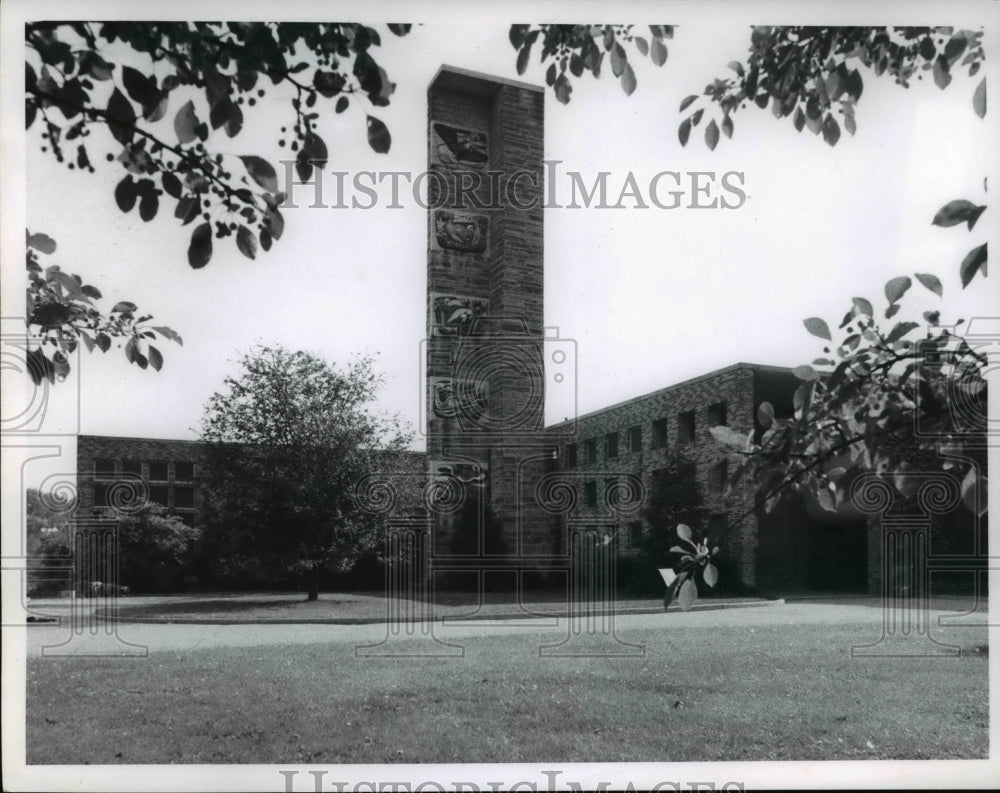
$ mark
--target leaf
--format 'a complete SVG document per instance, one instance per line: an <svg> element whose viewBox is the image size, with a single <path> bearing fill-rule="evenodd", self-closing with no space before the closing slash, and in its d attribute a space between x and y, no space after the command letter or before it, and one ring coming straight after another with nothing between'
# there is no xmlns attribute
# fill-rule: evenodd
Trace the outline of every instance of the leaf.
<svg viewBox="0 0 1000 793"><path fill-rule="evenodd" d="M886 319L891 319L901 308L899 304L893 304L886 309L884 314Z"/></svg>
<svg viewBox="0 0 1000 793"><path fill-rule="evenodd" d="M823 123L823 135L824 139L829 145L834 146L839 141L841 134L839 125L833 115L828 113Z"/></svg>
<svg viewBox="0 0 1000 793"><path fill-rule="evenodd" d="M201 205L200 200L194 196L186 196L179 200L175 212L175 217L182 220L182 225L186 225L192 221L198 215Z"/></svg>
<svg viewBox="0 0 1000 793"><path fill-rule="evenodd" d="M252 260L255 258L257 247L257 241L253 233L247 227L240 225L237 232L237 247L245 256Z"/></svg>
<svg viewBox="0 0 1000 793"><path fill-rule="evenodd" d="M696 585L693 579L688 578L680 587L677 597L678 603L683 611L689 611L697 600L697 590Z"/></svg>
<svg viewBox="0 0 1000 793"><path fill-rule="evenodd" d="M81 288L82 293L88 297L94 299L102 299L102 294L96 287L89 285L83 285Z"/></svg>
<svg viewBox="0 0 1000 793"><path fill-rule="evenodd" d="M194 109L194 105L192 100L188 100L179 110L174 118L174 129L179 141L183 144L188 144L194 141L198 137L197 130L200 123Z"/></svg>
<svg viewBox="0 0 1000 793"><path fill-rule="evenodd" d="M109 129L116 140L124 145L133 139L136 116L132 103L115 87L109 100L106 112Z"/></svg>
<svg viewBox="0 0 1000 793"><path fill-rule="evenodd" d="M51 254L55 252L56 248L56 242L50 237L43 233L35 233L27 235L27 246L35 249L41 253L46 254Z"/></svg>
<svg viewBox="0 0 1000 793"><path fill-rule="evenodd" d="M137 311L137 305L128 301L120 301L111 310L112 313L118 312L131 314Z"/></svg>
<svg viewBox="0 0 1000 793"><path fill-rule="evenodd" d="M707 126L705 130L705 141L711 151L715 149L719 139L719 128L714 119L712 119Z"/></svg>
<svg viewBox="0 0 1000 793"><path fill-rule="evenodd" d="M139 204L139 212L141 219L145 222L151 221L155 216L158 210L159 199L155 190L150 188L143 191ZM149 180L143 180L145 183Z"/></svg>
<svg viewBox="0 0 1000 793"><path fill-rule="evenodd" d="M823 488L816 492L817 499L822 509L826 511L835 512L836 508L834 497L830 490Z"/></svg>
<svg viewBox="0 0 1000 793"><path fill-rule="evenodd" d="M793 124L796 130L799 132L804 128L806 120L805 115L800 107L797 106L793 117Z"/></svg>
<svg viewBox="0 0 1000 793"><path fill-rule="evenodd" d="M742 63L738 61L731 61L726 65L731 69L740 77L744 77L744 67Z"/></svg>
<svg viewBox="0 0 1000 793"><path fill-rule="evenodd" d="M805 365L801 365L793 368L793 374L800 379L807 381L810 381L819 379L819 375L811 366Z"/></svg>
<svg viewBox="0 0 1000 793"><path fill-rule="evenodd" d="M408 34L412 28L412 24L390 23L388 25L389 30L397 36L402 37Z"/></svg>
<svg viewBox="0 0 1000 793"><path fill-rule="evenodd" d="M808 332L815 336L828 340L833 340L828 325L822 318L816 317L811 317L804 320L803 322Z"/></svg>
<svg viewBox="0 0 1000 793"><path fill-rule="evenodd" d="M978 476L976 467L970 467L961 484L961 497L966 507L975 514L982 516L987 512L987 476Z"/></svg>
<svg viewBox="0 0 1000 793"><path fill-rule="evenodd" d="M335 112L339 114L345 111L349 105L349 100L347 96L342 96L338 98L335 107Z"/></svg>
<svg viewBox="0 0 1000 793"><path fill-rule="evenodd" d="M164 170L161 176L161 183L164 190L167 194L176 199L181 199L182 187L181 182L173 172Z"/></svg>
<svg viewBox="0 0 1000 793"><path fill-rule="evenodd" d="M915 276L918 281L929 290L935 293L940 297L943 296L943 287L940 280L936 276L932 274L916 273Z"/></svg>
<svg viewBox="0 0 1000 793"><path fill-rule="evenodd" d="M912 283L911 279L907 276L901 276L889 280L884 287L886 297L890 304L896 303L905 293L910 287Z"/></svg>
<svg viewBox="0 0 1000 793"><path fill-rule="evenodd" d="M973 95L973 106L975 113L981 118L985 117L987 104L986 89L986 79L985 75L976 88Z"/></svg>
<svg viewBox="0 0 1000 793"><path fill-rule="evenodd" d="M623 73L627 64L627 56L620 42L616 41L613 46L610 52L610 59L613 75L619 78Z"/></svg>
<svg viewBox="0 0 1000 793"><path fill-rule="evenodd" d="M728 114L723 117L721 124L721 131L727 138L731 139L733 134L734 124L730 116Z"/></svg>
<svg viewBox="0 0 1000 793"><path fill-rule="evenodd" d="M376 153L387 153L391 145L391 136L386 126L381 120L369 115L367 118L367 135L369 144Z"/></svg>
<svg viewBox="0 0 1000 793"><path fill-rule="evenodd" d="M672 568L665 568L661 569L658 569L667 587L669 587L677 580L677 575Z"/></svg>
<svg viewBox="0 0 1000 793"><path fill-rule="evenodd" d="M705 565L703 572L703 578L706 584L710 587L714 587L718 580L718 569L710 562Z"/></svg>
<svg viewBox="0 0 1000 793"><path fill-rule="evenodd" d="M188 251L188 260L191 267L197 269L204 267L210 261L212 254L212 231L210 222L205 222L194 228Z"/></svg>
<svg viewBox="0 0 1000 793"><path fill-rule="evenodd" d="M156 347L149 345L148 350L148 358L150 366L156 371L160 371L163 363L163 359L162 355Z"/></svg>
<svg viewBox="0 0 1000 793"><path fill-rule="evenodd" d="M681 103L679 109L680 112L682 112L689 107L692 103L698 99L698 95L688 95Z"/></svg>
<svg viewBox="0 0 1000 793"><path fill-rule="evenodd" d="M649 45L646 39L640 36L634 36L633 42L639 51L641 55L646 56L649 51Z"/></svg>
<svg viewBox="0 0 1000 793"><path fill-rule="evenodd" d="M948 61L942 53L934 62L933 71L933 77L936 85L941 89L946 88L950 83L952 78L949 72L949 68Z"/></svg>
<svg viewBox="0 0 1000 793"><path fill-rule="evenodd" d="M637 84L634 72L632 67L630 64L626 64L620 79L621 86L626 95L629 96L635 91Z"/></svg>
<svg viewBox="0 0 1000 793"><path fill-rule="evenodd" d="M844 120L844 124L845 128L850 135L854 136L857 128L856 121L853 115L846 115Z"/></svg>
<svg viewBox="0 0 1000 793"><path fill-rule="evenodd" d="M954 226L967 221L970 216L977 208L974 204L966 200L954 200L942 207L936 214L932 222L933 225L944 227Z"/></svg>
<svg viewBox="0 0 1000 793"><path fill-rule="evenodd" d="M163 326L155 326L150 329L183 347L182 337L169 327Z"/></svg>
<svg viewBox="0 0 1000 793"><path fill-rule="evenodd" d="M663 66L668 57L668 51L666 46L660 37L654 37L650 46L650 57L653 63L657 66Z"/></svg>
<svg viewBox="0 0 1000 793"><path fill-rule="evenodd" d="M775 415L775 411L771 403L765 401L760 404L757 411L757 419L761 426L766 429L772 426Z"/></svg>
<svg viewBox="0 0 1000 793"><path fill-rule="evenodd" d="M898 340L914 329L919 327L917 323L911 322L900 322L895 325L886 338L886 343L892 343Z"/></svg>
<svg viewBox="0 0 1000 793"><path fill-rule="evenodd" d="M522 47L518 53L516 61L516 70L519 75L523 75L527 67L530 57L531 45L529 44Z"/></svg>
<svg viewBox="0 0 1000 793"><path fill-rule="evenodd" d="M678 129L678 137L682 146L686 146L688 141L691 129L691 119L687 118L682 121Z"/></svg>
<svg viewBox="0 0 1000 793"><path fill-rule="evenodd" d="M960 266L960 275L963 288L967 287L981 267L985 278L986 271L987 253L987 242L983 244L971 250L966 256Z"/></svg>
<svg viewBox="0 0 1000 793"><path fill-rule="evenodd" d="M869 301L862 297L852 297L851 302L854 306L851 312L854 316L871 317L875 316L875 309ZM846 322L840 326L842 327L848 323Z"/></svg>
<svg viewBox="0 0 1000 793"><path fill-rule="evenodd" d="M682 539L690 542L692 538L692 533L690 527L683 523L678 525L676 531L678 536Z"/></svg>
<svg viewBox="0 0 1000 793"><path fill-rule="evenodd" d="M122 82L129 96L141 106L145 106L153 102L158 97L155 85L155 80L151 80L136 69L128 66L122 66Z"/></svg>
<svg viewBox="0 0 1000 793"><path fill-rule="evenodd" d="M716 426L709 429L710 433L717 441L741 450L745 445L745 437L727 426Z"/></svg>

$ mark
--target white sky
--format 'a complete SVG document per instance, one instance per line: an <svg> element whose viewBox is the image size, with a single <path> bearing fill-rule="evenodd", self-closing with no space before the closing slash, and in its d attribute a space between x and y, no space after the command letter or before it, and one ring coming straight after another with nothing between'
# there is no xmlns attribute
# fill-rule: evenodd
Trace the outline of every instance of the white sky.
<svg viewBox="0 0 1000 793"><path fill-rule="evenodd" d="M607 170L613 197L630 170L643 188L657 171L741 171L749 199L741 209L550 209L545 212L546 323L577 342L576 402L582 413L739 361L795 366L817 356L822 345L801 326L804 316L823 315L835 328L854 294L882 303L882 285L890 276L917 271L936 273L944 283L948 317L987 313L993 297L983 285L963 294L956 274L964 253L987 236L989 212L974 232L930 226L935 210L954 197L981 202L990 130L971 110L971 94L979 78L959 77L943 92L928 78L906 90L864 71L865 91L857 111L858 133L831 149L822 139L754 107L737 113L735 135L710 152L701 139L707 116L684 149L677 140L678 104L747 53L750 19L687 15L670 44L668 62L660 69L630 51L640 86L627 98L607 68L597 82L588 74L575 80L572 102L566 107L546 93L546 159L561 160L560 171L580 171L588 182ZM55 261L101 288L107 300L130 299L184 336L184 346L158 344L167 361L159 374L128 365L121 351L83 356L78 371L52 394L53 410L72 415L78 386L81 433L193 438L206 399L219 388L237 353L258 341L310 349L337 363L362 350L377 353L388 382L380 404L420 430L420 343L425 331L426 210L404 197L405 209L313 209L311 187L296 187L297 210L286 210L286 236L254 262L240 255L231 239L216 241L214 258L204 270L192 271L185 260L191 226L181 229L168 202L151 224L117 210L111 189L122 173L102 160L107 147L91 136L97 176L66 170L28 141L26 225L58 239ZM328 170L420 171L426 167L426 89L441 62L515 79L515 52L507 40L507 19L450 23L438 12L404 39L389 34L374 8L361 18L381 29L384 44L375 55L398 86L390 107L373 110L392 131L391 153L375 155L365 141L364 111L357 105L339 117L324 108L322 130L332 152ZM284 106L266 99L255 109L245 108L248 130L237 138L209 142L232 154L259 153L277 161L288 150L277 147ZM938 299L915 285L913 307L934 308ZM549 422L563 418L571 401L564 393L548 412ZM534 61L522 80L544 83L544 69ZM16 258L4 286L23 277ZM565 179L556 193L569 196Z"/></svg>

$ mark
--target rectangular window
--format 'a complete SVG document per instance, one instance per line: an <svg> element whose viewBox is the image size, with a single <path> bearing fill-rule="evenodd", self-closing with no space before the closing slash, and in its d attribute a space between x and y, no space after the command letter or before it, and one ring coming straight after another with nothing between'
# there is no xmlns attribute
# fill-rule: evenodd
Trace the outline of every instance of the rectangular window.
<svg viewBox="0 0 1000 793"><path fill-rule="evenodd" d="M577 459L577 443L567 445L566 450L565 468L569 469L577 467L578 462Z"/></svg>
<svg viewBox="0 0 1000 793"><path fill-rule="evenodd" d="M606 454L608 459L616 459L618 456L618 432L613 432L606 435Z"/></svg>
<svg viewBox="0 0 1000 793"><path fill-rule="evenodd" d="M116 474L116 468L115 459L99 458L94 461L94 474L96 478L114 478Z"/></svg>
<svg viewBox="0 0 1000 793"><path fill-rule="evenodd" d="M728 473L728 466L727 461L723 460L712 467L709 473L709 485L711 490L717 492L721 492L725 489Z"/></svg>
<svg viewBox="0 0 1000 793"><path fill-rule="evenodd" d="M169 488L165 485L155 485L149 487L149 501L153 503L158 504L165 507L169 506L168 501L168 496Z"/></svg>
<svg viewBox="0 0 1000 793"><path fill-rule="evenodd" d="M195 466L193 462L175 462L175 480L180 481L193 481L195 478Z"/></svg>
<svg viewBox="0 0 1000 793"><path fill-rule="evenodd" d="M678 441L682 443L689 443L695 441L695 412L692 410L680 414L678 420Z"/></svg>
<svg viewBox="0 0 1000 793"><path fill-rule="evenodd" d="M93 493L93 504L95 508L109 507L108 498L109 485L98 484L94 486Z"/></svg>
<svg viewBox="0 0 1000 793"><path fill-rule="evenodd" d="M629 444L629 452L633 453L642 452L642 436L641 427L635 426L630 428L628 432Z"/></svg>
<svg viewBox="0 0 1000 793"><path fill-rule="evenodd" d="M592 480L584 482L584 498L585 506L589 508L595 508L597 504L597 482Z"/></svg>
<svg viewBox="0 0 1000 793"><path fill-rule="evenodd" d="M727 407L726 402L718 402L709 406L708 411L708 421L710 427L727 425Z"/></svg>
<svg viewBox="0 0 1000 793"><path fill-rule="evenodd" d="M666 447L667 443L667 424L666 419L660 419L652 422L652 427L651 448L658 449Z"/></svg>
<svg viewBox="0 0 1000 793"><path fill-rule="evenodd" d="M168 462L150 462L148 465L149 469L149 473L148 477L150 481L168 481Z"/></svg>
<svg viewBox="0 0 1000 793"><path fill-rule="evenodd" d="M126 460L122 464L122 473L128 476L132 477L132 476L141 478L142 474L142 464L140 461Z"/></svg>
<svg viewBox="0 0 1000 793"><path fill-rule="evenodd" d="M195 493L193 487L174 487L174 507L177 509L194 509L195 505Z"/></svg>
<svg viewBox="0 0 1000 793"><path fill-rule="evenodd" d="M597 462L597 444L596 439L590 439L585 441L584 445L585 451L585 460L586 464L593 464Z"/></svg>

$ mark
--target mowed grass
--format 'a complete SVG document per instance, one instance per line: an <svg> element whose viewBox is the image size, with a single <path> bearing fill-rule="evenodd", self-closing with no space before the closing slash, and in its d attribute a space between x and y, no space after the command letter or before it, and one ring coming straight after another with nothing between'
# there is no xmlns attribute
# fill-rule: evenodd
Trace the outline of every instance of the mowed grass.
<svg viewBox="0 0 1000 793"><path fill-rule="evenodd" d="M489 636L464 640L465 658L355 658L353 644L234 648L154 653L144 659L31 658L27 665L27 762L39 764L513 762L984 758L988 752L988 678L985 629L962 630L963 656L958 658L850 659L849 646L873 640L872 625L821 624L699 628L681 627L620 631L623 640L647 644L644 658L539 658L538 645L553 643L550 635Z"/></svg>

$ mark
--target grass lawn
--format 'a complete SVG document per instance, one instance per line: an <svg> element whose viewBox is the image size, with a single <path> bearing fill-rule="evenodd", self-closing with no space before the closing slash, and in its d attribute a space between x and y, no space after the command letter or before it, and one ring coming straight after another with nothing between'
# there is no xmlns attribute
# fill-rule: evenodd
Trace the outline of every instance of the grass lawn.
<svg viewBox="0 0 1000 793"><path fill-rule="evenodd" d="M646 658L538 658L537 645L551 643L549 636L518 634L467 639L465 659L357 659L350 643L280 647L215 648L181 652L154 652L146 659L29 658L27 685L27 762L32 763L318 763L655 761L982 758L988 754L988 660L984 628L966 629L950 637L971 651L953 659L850 659L849 646L872 640L871 624L756 625L620 630L623 640L647 644Z"/></svg>

